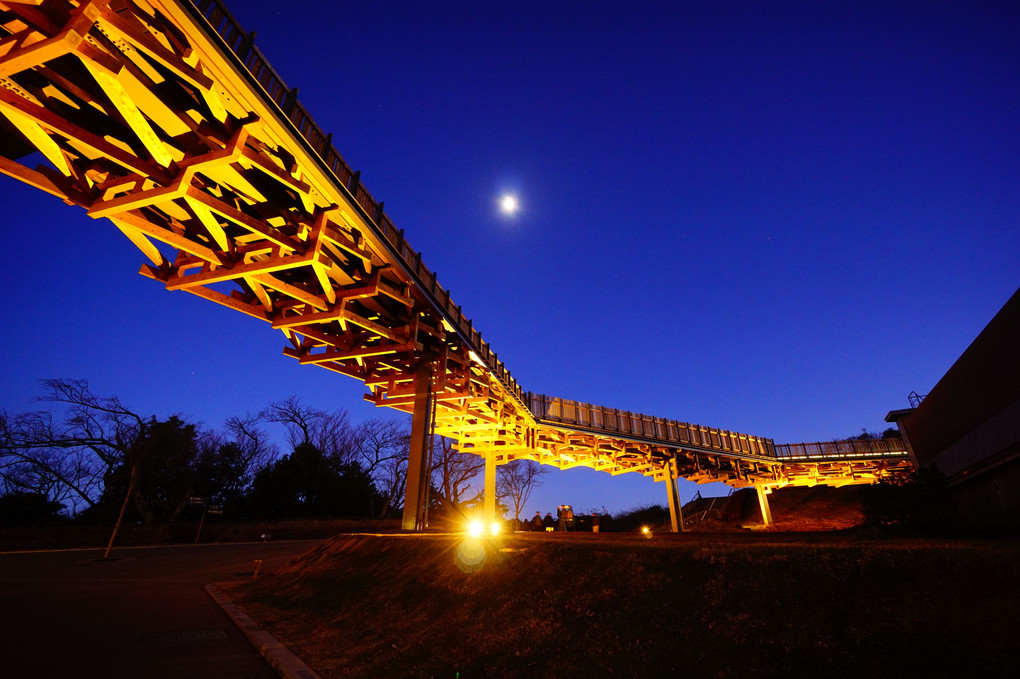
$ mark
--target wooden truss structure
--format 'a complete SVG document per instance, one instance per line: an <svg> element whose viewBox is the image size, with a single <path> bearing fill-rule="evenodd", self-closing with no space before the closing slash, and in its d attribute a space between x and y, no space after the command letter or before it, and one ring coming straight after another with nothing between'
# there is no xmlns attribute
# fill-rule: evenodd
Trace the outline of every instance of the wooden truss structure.
<svg viewBox="0 0 1020 679"><path fill-rule="evenodd" d="M419 442L430 430L456 439L459 450L485 456L493 465L526 458L565 469L582 465L615 474L636 472L655 477L760 486L815 482L864 482L895 472L894 456L854 463L803 461L791 465L776 457L770 440L627 414L588 407L567 413L569 402L526 394L387 216L315 122L218 0L0 0L0 172L83 208L93 218L107 218L140 250L146 261L140 272L168 289L187 292L269 323L286 337L285 355L364 382L369 402L415 414ZM37 152L46 162L33 169L17 161Z"/></svg>

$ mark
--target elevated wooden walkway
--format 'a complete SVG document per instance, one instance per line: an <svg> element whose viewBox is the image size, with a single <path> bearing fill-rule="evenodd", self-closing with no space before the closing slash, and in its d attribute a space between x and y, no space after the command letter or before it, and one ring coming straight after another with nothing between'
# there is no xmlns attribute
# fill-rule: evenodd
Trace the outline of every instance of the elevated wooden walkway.
<svg viewBox="0 0 1020 679"><path fill-rule="evenodd" d="M49 0L44 3L0 0L0 172L112 222L147 260L140 272L172 291L185 291L268 323L284 335L286 356L363 381L369 402L414 414L413 444L420 452L429 431L452 437L460 450L484 456L493 465L528 458L563 469L581 465L615 474L636 472L662 479L679 477L757 486L804 482L862 482L883 476L892 454L855 458L852 471L829 458L780 454L769 439L526 393L376 200L277 72L219 0ZM38 151L47 163L31 169L17 161ZM423 482L413 464L409 486Z"/></svg>

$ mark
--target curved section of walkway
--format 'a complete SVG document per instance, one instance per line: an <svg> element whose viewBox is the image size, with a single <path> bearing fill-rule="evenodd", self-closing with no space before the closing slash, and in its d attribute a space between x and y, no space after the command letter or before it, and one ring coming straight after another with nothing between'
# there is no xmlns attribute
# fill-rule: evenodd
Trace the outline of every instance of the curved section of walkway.
<svg viewBox="0 0 1020 679"><path fill-rule="evenodd" d="M422 455L425 428L456 439L458 448L499 464L526 458L563 468L584 466L614 474L630 473L757 486L784 483L784 465L769 439L526 393L389 217L299 100L220 0L125 0L121 2L53 0L42 4L8 3L5 51L0 59L0 77L11 86L0 89L0 172L85 209L91 217L109 219L147 261L140 272L170 291L185 291L268 323L286 340L284 353L304 365L315 365L364 382L369 402L414 414L417 457ZM33 170L16 161L40 153L50 164ZM856 483L856 471L843 480Z"/></svg>

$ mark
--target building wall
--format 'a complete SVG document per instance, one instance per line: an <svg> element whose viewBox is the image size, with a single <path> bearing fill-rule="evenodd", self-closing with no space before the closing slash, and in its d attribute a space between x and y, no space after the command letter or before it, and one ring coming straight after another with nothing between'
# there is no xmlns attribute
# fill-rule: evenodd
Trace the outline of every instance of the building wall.
<svg viewBox="0 0 1020 679"><path fill-rule="evenodd" d="M1020 525L1020 293L1019 289L1009 300L913 412L900 422L919 465L937 468L948 479L954 504L965 522Z"/></svg>
<svg viewBox="0 0 1020 679"><path fill-rule="evenodd" d="M983 467L1003 462L999 457L1007 457L1010 450L1020 442L1020 399L992 416L943 450L929 458L928 463L933 464L947 477L952 478L982 471Z"/></svg>
<svg viewBox="0 0 1020 679"><path fill-rule="evenodd" d="M966 523L993 528L1015 527L1020 526L1020 465L1015 464L1010 467L998 469L994 473L976 477L971 481L965 481L953 487L952 501L958 514Z"/></svg>
<svg viewBox="0 0 1020 679"><path fill-rule="evenodd" d="M922 465L936 457L963 437L981 426L1020 398L1020 290L1018 290L941 379L904 423L914 454Z"/></svg>

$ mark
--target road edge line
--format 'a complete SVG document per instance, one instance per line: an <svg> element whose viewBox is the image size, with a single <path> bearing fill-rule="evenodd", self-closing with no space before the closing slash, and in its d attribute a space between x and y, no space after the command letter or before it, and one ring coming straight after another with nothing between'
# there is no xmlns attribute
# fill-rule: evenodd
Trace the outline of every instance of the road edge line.
<svg viewBox="0 0 1020 679"><path fill-rule="evenodd" d="M276 672L285 679L322 679L297 656L268 632L259 627L258 624L216 587L211 585L205 585L204 589L229 617Z"/></svg>

